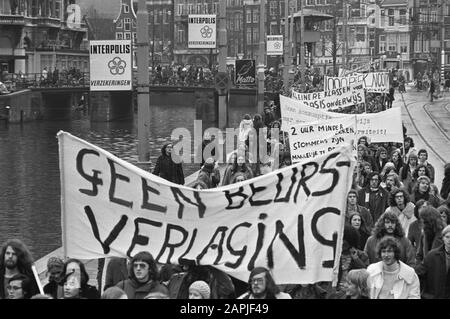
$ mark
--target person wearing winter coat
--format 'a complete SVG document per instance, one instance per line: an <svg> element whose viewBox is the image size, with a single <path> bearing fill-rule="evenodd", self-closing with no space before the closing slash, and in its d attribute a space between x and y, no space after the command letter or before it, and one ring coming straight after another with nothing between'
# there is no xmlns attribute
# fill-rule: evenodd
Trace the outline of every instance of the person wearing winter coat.
<svg viewBox="0 0 450 319"><path fill-rule="evenodd" d="M442 231L442 238L443 244L436 248L431 250L425 257L424 261L415 268L416 272L422 280L423 285L422 290L422 299L450 299L450 226L446 226Z"/></svg>
<svg viewBox="0 0 450 319"><path fill-rule="evenodd" d="M410 225L417 219L414 215L414 211L415 205L410 202L409 195L404 189L396 189L391 192L390 197L390 207L387 208L385 212L391 212L396 214L403 229L407 238Z"/></svg>
<svg viewBox="0 0 450 319"><path fill-rule="evenodd" d="M450 194L450 163L447 163L444 167L444 178L442 182L442 185L441 189L440 194L443 199L447 199L449 194Z"/></svg>
<svg viewBox="0 0 450 319"><path fill-rule="evenodd" d="M373 172L368 175L369 182L369 186L358 191L358 205L366 207L370 212L372 216L372 220L374 221L378 220L379 216L385 211L388 206L389 195L387 191L383 189L380 185L381 181L381 175L377 172Z"/></svg>
<svg viewBox="0 0 450 319"><path fill-rule="evenodd" d="M416 265L423 261L428 252L442 245L442 231L445 226L438 210L431 206L427 206L419 211L419 215L423 225L423 230L421 234L418 248L416 254Z"/></svg>
<svg viewBox="0 0 450 319"><path fill-rule="evenodd" d="M142 251L133 256L130 265L129 279L119 282L116 286L122 289L127 295L128 299L143 299L150 293L155 292L159 292L163 294L169 295L168 289L158 281L158 269L155 261L153 257L149 252Z"/></svg>
<svg viewBox="0 0 450 319"><path fill-rule="evenodd" d="M248 167L245 161L244 155L242 155L238 154L236 159L231 168L226 170L222 183L223 186L231 184L233 180L236 176L239 173L243 173L245 177L245 181L246 180L253 178L253 174L252 170Z"/></svg>
<svg viewBox="0 0 450 319"><path fill-rule="evenodd" d="M208 189L217 187L219 185L221 176L220 175L220 171L216 168L215 163L213 158L208 158L202 168L198 175L197 179L201 181L206 185Z"/></svg>
<svg viewBox="0 0 450 319"><path fill-rule="evenodd" d="M172 154L173 144L169 143L163 146L161 150L161 154L157 160L155 167L153 171L153 174L176 184L184 185L185 182L182 164L180 158Z"/></svg>
<svg viewBox="0 0 450 319"><path fill-rule="evenodd" d="M238 139L239 137L239 142L245 142L248 147L248 137L249 133L253 128L253 121L250 116L249 114L245 114L239 126L239 134Z"/></svg>
<svg viewBox="0 0 450 319"><path fill-rule="evenodd" d="M433 207L437 208L440 204L440 202L438 198L430 192L431 186L430 188L431 183L429 178L426 176L420 176L417 180L417 182L412 191L411 200L411 202L416 203L418 200L423 199L429 202Z"/></svg>
<svg viewBox="0 0 450 319"><path fill-rule="evenodd" d="M392 237L385 237L377 246L377 256L381 261L372 264L367 267L369 275L368 281L369 295L370 299L420 299L420 281L414 269L400 260L401 249L398 240Z"/></svg>
<svg viewBox="0 0 450 319"><path fill-rule="evenodd" d="M418 165L418 157L416 153L415 152L411 152L408 156L407 162L403 166L400 170L399 175L401 181L405 186L405 187L412 182L413 178L413 174Z"/></svg>

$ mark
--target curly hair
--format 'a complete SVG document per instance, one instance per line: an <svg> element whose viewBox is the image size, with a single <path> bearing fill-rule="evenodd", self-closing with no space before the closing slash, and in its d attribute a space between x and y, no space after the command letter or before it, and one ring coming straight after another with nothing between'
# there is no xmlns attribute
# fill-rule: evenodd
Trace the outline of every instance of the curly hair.
<svg viewBox="0 0 450 319"><path fill-rule="evenodd" d="M253 277L262 273L265 273L266 285L266 299L275 299L277 294L281 292L279 288L276 284L272 276L267 268L263 267L255 267L251 272L249 276L248 286L248 290L252 293L252 285Z"/></svg>
<svg viewBox="0 0 450 319"><path fill-rule="evenodd" d="M404 198L404 201L405 207L407 203L410 202L410 197L407 191L403 189L399 188L392 190L389 196L389 202L390 206L395 207L397 206L397 204L395 200L395 196L399 193L402 193Z"/></svg>
<svg viewBox="0 0 450 319"><path fill-rule="evenodd" d="M427 166L422 164L418 164L416 168L413 173L413 178L416 179L419 177L418 174L419 169L423 167L424 169L425 167L425 175L430 178L430 172Z"/></svg>
<svg viewBox="0 0 450 319"><path fill-rule="evenodd" d="M31 267L33 262L33 258L28 248L21 240L17 239L8 239L4 244L1 249L0 254L0 272L4 274L5 266L5 254L8 247L11 247L17 255L17 267L20 273L24 274L28 276L32 276Z"/></svg>
<svg viewBox="0 0 450 319"><path fill-rule="evenodd" d="M398 240L395 238L391 236L386 236L378 243L376 247L377 257L381 259L381 253L383 249L389 248L393 248L395 257L396 261L400 260L401 254L401 246Z"/></svg>
<svg viewBox="0 0 450 319"><path fill-rule="evenodd" d="M376 238L380 238L384 237L387 233L386 234L385 224L385 220L391 221L391 222L395 223L395 227L393 236L397 238L401 238L405 236L404 230L403 229L396 214L392 212L385 212L380 216L375 225L372 233Z"/></svg>
<svg viewBox="0 0 450 319"><path fill-rule="evenodd" d="M420 219L423 220L424 230L429 229L434 235L440 233L445 226L438 210L432 206L427 206L422 209L419 212Z"/></svg>

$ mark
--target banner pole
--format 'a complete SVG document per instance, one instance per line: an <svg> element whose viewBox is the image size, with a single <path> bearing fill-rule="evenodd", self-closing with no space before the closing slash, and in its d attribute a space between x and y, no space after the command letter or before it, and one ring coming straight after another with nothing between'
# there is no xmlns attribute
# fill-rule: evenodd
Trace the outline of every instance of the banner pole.
<svg viewBox="0 0 450 319"><path fill-rule="evenodd" d="M43 296L44 292L41 281L40 281L36 268L35 264L33 263L31 267L32 269L33 274L35 278L35 280L38 286L40 293L41 294L42 294Z"/></svg>

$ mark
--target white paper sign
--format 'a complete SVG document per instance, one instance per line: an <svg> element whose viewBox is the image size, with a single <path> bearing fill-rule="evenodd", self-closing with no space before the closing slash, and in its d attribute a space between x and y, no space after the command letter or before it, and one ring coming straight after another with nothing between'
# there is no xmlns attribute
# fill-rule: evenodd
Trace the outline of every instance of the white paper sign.
<svg viewBox="0 0 450 319"><path fill-rule="evenodd" d="M138 168L93 145L64 132L58 132L61 176L63 246L66 255L80 259L133 256L140 251L149 251L157 262L178 264L181 258L203 265L211 265L243 281L248 280L250 270L257 266L269 267L278 284L303 284L336 279L340 262L340 252L345 219L346 195L350 188L355 161L349 147L341 147L314 160L298 164L243 182L211 190L198 190L174 184Z"/></svg>

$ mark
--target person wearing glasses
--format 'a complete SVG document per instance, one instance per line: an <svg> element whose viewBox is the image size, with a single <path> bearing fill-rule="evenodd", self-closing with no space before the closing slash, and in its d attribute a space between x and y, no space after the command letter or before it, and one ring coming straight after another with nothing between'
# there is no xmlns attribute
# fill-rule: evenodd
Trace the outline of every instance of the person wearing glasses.
<svg viewBox="0 0 450 319"><path fill-rule="evenodd" d="M8 280L8 284L7 284L6 288L8 295L7 299L27 299L31 298L32 294L31 293L31 281L29 277L25 275L21 274L16 274Z"/></svg>
<svg viewBox="0 0 450 319"><path fill-rule="evenodd" d="M290 295L286 293L280 291L279 287L276 284L268 269L261 267L255 267L251 272L249 277L248 286L248 291L239 297L237 299L292 299Z"/></svg>
<svg viewBox="0 0 450 319"><path fill-rule="evenodd" d="M118 283L116 286L120 288L124 291L129 299L143 299L151 293L159 293L169 295L168 289L163 285L159 283L158 279L159 275L156 263L152 255L148 251L143 251L136 254L131 260L129 274L129 278Z"/></svg>
<svg viewBox="0 0 450 319"><path fill-rule="evenodd" d="M383 214L388 206L388 202L389 196L388 192L380 186L381 180L381 175L377 172L373 172L368 175L369 186L358 191L358 205L363 206L369 210L372 216L372 221L377 221L381 214Z"/></svg>

